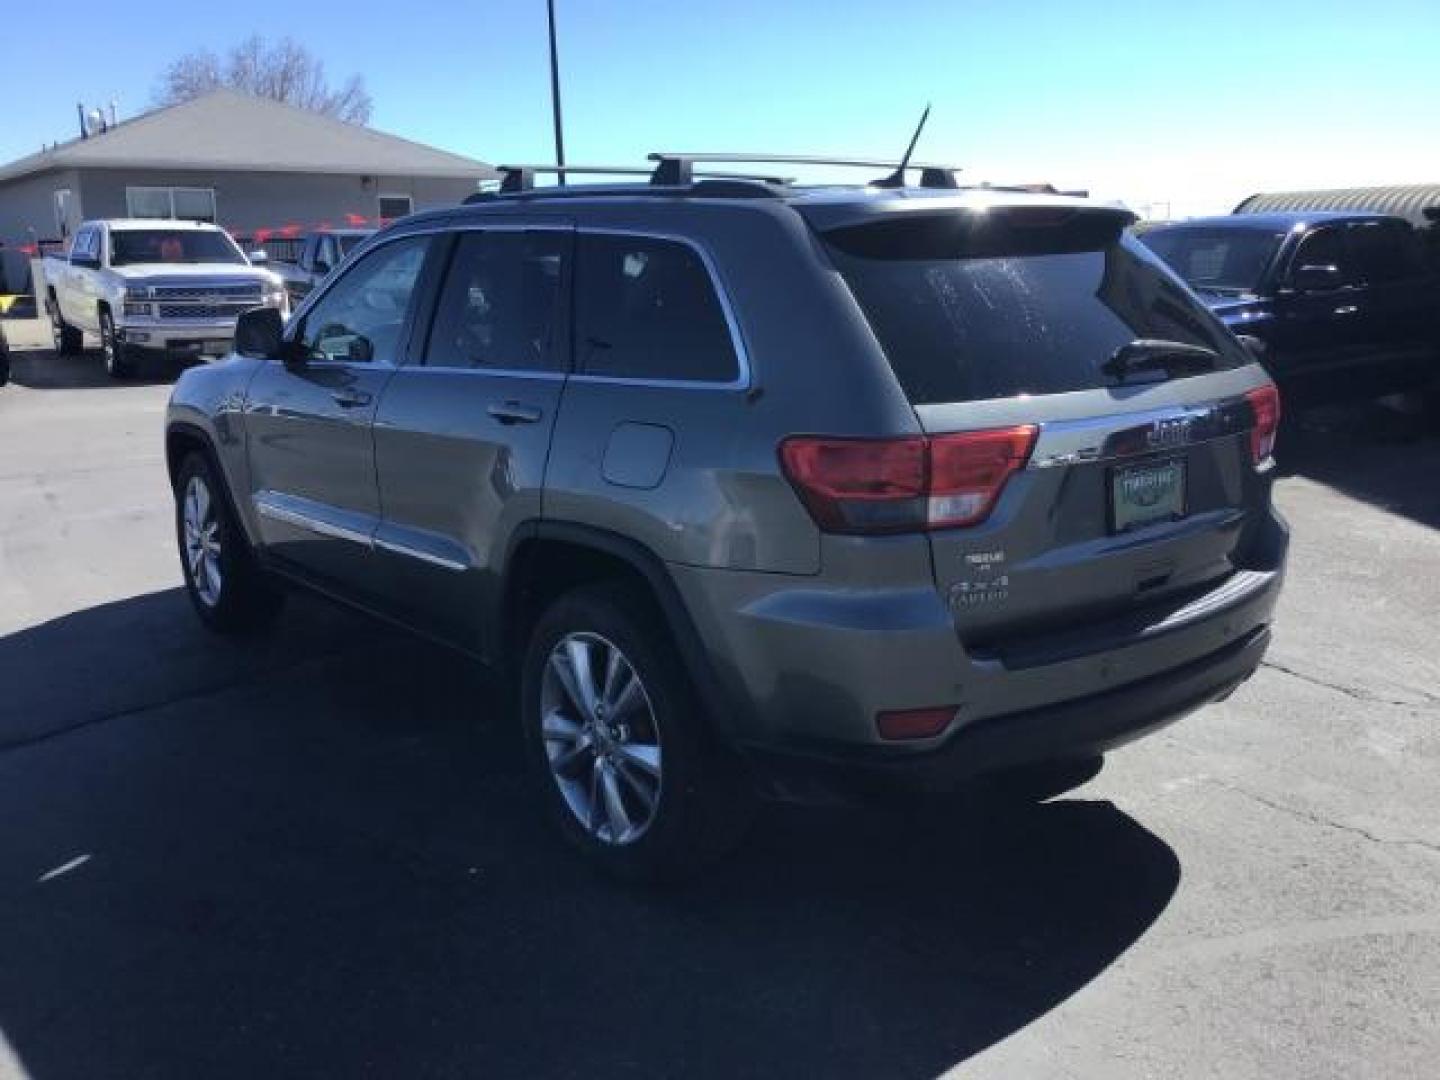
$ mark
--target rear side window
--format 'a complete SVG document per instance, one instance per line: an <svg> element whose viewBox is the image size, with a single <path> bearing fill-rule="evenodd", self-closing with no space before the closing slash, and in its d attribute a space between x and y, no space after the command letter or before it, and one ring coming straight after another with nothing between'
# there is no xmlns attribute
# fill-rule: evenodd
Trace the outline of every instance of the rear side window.
<svg viewBox="0 0 1440 1080"><path fill-rule="evenodd" d="M576 276L576 356L578 373L619 378L717 383L731 383L739 378L739 364L726 318L709 271L698 253L686 243L656 238L601 234L580 234Z"/></svg>
<svg viewBox="0 0 1440 1080"><path fill-rule="evenodd" d="M1419 239L1408 227L1382 222L1355 225L1350 229L1348 237L1350 251L1358 278L1364 282L1379 283L1401 280L1422 275L1427 271Z"/></svg>
<svg viewBox="0 0 1440 1080"><path fill-rule="evenodd" d="M1151 252L1123 233L1119 215L1067 215L1051 211L1006 221L959 214L920 217L848 228L825 234L833 259L863 310L908 398L918 404L1060 393L1114 385L1099 368L1121 346L1137 339L1161 339L1205 346L1219 354L1218 369L1250 362L1236 341Z"/></svg>
<svg viewBox="0 0 1440 1080"><path fill-rule="evenodd" d="M568 235L544 232L466 232L459 238L444 284L426 352L427 366L519 371L560 371L566 362L562 309L562 264Z"/></svg>

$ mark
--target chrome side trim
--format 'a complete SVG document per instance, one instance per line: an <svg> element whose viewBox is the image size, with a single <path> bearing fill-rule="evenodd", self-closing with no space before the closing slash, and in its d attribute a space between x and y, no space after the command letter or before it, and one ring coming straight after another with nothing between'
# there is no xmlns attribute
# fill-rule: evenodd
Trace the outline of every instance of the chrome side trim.
<svg viewBox="0 0 1440 1080"><path fill-rule="evenodd" d="M1137 412L1041 423L1036 445L1027 466L1030 470L1118 460L1146 453L1160 453L1239 434L1253 426L1253 414L1248 402L1242 396L1192 407L1169 407Z"/></svg>
<svg viewBox="0 0 1440 1080"><path fill-rule="evenodd" d="M254 496L253 501L257 513L261 516L313 532L320 535L351 542L368 548L373 546L371 534L318 516L300 507L309 501L271 491L261 491Z"/></svg>
<svg viewBox="0 0 1440 1080"><path fill-rule="evenodd" d="M391 539L377 535L373 540L374 547L390 553L410 558L454 572L463 572L471 568L469 563L428 551Z"/></svg>

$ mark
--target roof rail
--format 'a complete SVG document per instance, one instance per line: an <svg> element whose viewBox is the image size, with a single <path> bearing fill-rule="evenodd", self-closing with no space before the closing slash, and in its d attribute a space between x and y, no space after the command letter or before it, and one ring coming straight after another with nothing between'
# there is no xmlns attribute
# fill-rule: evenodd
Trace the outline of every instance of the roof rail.
<svg viewBox="0 0 1440 1080"><path fill-rule="evenodd" d="M874 169L901 170L902 162L883 159L805 155L657 152L649 155L649 160L659 163L655 171L656 178L664 172L672 183L686 183L693 174L695 165L734 163L765 164L816 165ZM959 171L959 167L945 164L908 162L903 168L921 170L921 187L954 189L959 187L954 174Z"/></svg>

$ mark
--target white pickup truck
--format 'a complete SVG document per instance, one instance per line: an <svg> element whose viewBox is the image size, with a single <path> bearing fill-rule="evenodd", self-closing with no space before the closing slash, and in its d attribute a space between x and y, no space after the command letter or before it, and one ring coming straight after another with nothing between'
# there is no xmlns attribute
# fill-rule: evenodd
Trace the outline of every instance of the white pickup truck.
<svg viewBox="0 0 1440 1080"><path fill-rule="evenodd" d="M275 306L288 313L287 294L280 276L251 262L224 230L206 223L147 219L117 219L82 223L67 254L47 256L44 261L45 301L59 354L80 352L85 331L99 336L108 373L116 379L132 376L143 353L150 351L182 356L223 355L229 351L238 314L256 306Z"/></svg>

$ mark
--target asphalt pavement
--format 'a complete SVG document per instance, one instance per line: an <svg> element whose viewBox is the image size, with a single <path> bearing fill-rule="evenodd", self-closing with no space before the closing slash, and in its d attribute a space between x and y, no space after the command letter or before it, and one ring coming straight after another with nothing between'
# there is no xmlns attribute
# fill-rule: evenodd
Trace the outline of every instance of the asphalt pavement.
<svg viewBox="0 0 1440 1080"><path fill-rule="evenodd" d="M0 1078L219 1077L932 1077L1434 1077L1440 1039L1440 433L1368 404L1308 416L1283 434L1278 501L1295 529L1290 572L1267 665L1230 699L1119 753L1083 788L1024 812L978 802L864 809L771 808L739 854L687 888L643 893L597 880L544 827L522 773L512 707L469 662L318 601L295 598L272 636L235 646L204 633L181 592L160 434L169 379L113 385L95 356L55 358L38 323L8 323L16 369L0 396Z"/></svg>

